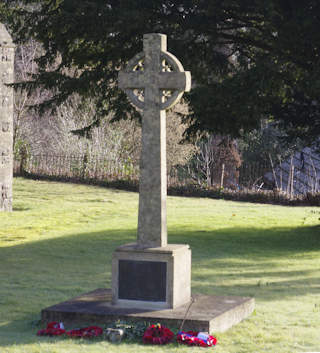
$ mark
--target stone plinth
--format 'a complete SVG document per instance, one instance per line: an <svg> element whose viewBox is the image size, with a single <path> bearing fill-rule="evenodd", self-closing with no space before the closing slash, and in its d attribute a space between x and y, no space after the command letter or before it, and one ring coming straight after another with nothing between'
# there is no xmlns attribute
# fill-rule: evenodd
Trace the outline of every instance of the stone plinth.
<svg viewBox="0 0 320 353"><path fill-rule="evenodd" d="M12 191L13 169L13 88L5 85L14 81L14 45L10 36L6 30L3 24L0 23L0 211L12 211Z"/></svg>
<svg viewBox="0 0 320 353"><path fill-rule="evenodd" d="M41 314L43 322L59 321L81 325L81 323L105 324L119 320L129 321L129 320L164 324L179 328L184 318L190 304L183 305L174 309L152 310L122 307L120 308L111 304L111 289L98 289L94 291L62 303L44 309ZM185 330L205 331L211 333L222 332L237 324L250 315L254 309L254 299L246 297L194 295L195 301L191 307L186 318L183 328Z"/></svg>
<svg viewBox="0 0 320 353"><path fill-rule="evenodd" d="M175 308L189 302L191 297L191 251L188 245L178 244L173 244L161 247L141 249L137 244L127 244L119 247L113 254L112 267L112 288L113 304L117 306L126 307L148 309Z"/></svg>

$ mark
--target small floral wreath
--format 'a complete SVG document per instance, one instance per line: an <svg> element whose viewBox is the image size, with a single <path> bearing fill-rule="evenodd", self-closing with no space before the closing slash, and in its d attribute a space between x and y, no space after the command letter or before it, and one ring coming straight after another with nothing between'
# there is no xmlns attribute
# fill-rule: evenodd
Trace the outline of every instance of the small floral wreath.
<svg viewBox="0 0 320 353"><path fill-rule="evenodd" d="M217 344L217 339L214 337L210 335L199 335L199 332L191 331L184 332L182 331L177 334L177 342L182 344L186 344L190 346L194 346L207 347L212 346Z"/></svg>
<svg viewBox="0 0 320 353"><path fill-rule="evenodd" d="M173 339L174 335L172 331L164 326L162 326L159 324L155 325L152 325L148 327L144 333L143 338L143 343L155 344L159 344L159 345L168 343Z"/></svg>

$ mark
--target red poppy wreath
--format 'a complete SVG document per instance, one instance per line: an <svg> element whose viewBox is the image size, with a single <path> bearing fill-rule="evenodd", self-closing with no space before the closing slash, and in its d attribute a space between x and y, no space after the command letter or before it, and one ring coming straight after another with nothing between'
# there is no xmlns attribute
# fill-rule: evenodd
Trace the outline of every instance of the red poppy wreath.
<svg viewBox="0 0 320 353"><path fill-rule="evenodd" d="M95 326L91 326L83 328L70 330L71 331L66 331L62 322L49 322L46 329L39 330L37 333L38 336L59 336L65 334L73 338L91 338L100 336L103 334L103 330L101 327Z"/></svg>
<svg viewBox="0 0 320 353"><path fill-rule="evenodd" d="M46 329L39 330L37 333L38 336L59 336L65 334L65 332L66 332L62 323L56 322L49 322Z"/></svg>
<svg viewBox="0 0 320 353"><path fill-rule="evenodd" d="M159 345L168 343L173 339L174 335L172 331L164 326L158 324L156 325L152 325L148 327L144 333L143 337L143 341L144 343L155 344L159 344Z"/></svg>

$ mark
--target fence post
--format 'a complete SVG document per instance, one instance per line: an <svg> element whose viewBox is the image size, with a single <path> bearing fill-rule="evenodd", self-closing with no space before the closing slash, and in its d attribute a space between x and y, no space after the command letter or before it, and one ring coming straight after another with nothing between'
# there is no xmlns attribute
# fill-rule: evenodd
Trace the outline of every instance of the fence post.
<svg viewBox="0 0 320 353"><path fill-rule="evenodd" d="M277 180L275 171L272 159L270 152L268 155L269 155L270 162L272 169L272 171L274 179L275 185L277 190L279 190L279 188Z"/></svg>
<svg viewBox="0 0 320 353"><path fill-rule="evenodd" d="M294 190L294 164L292 164L291 169L291 183L290 198L294 197L293 196Z"/></svg>
<svg viewBox="0 0 320 353"><path fill-rule="evenodd" d="M224 180L225 166L224 162L222 165L221 175L220 186L221 190L223 188Z"/></svg>

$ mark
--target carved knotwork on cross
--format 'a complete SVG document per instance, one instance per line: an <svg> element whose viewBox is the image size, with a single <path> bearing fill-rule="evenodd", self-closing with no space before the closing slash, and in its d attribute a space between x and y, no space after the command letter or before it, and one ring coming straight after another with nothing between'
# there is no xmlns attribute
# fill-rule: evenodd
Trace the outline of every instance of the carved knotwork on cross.
<svg viewBox="0 0 320 353"><path fill-rule="evenodd" d="M133 104L138 108L143 110L142 129L142 148L140 166L138 237L138 246L143 248L150 247L167 246L166 211L166 177L166 115L165 110L176 104L185 92L191 89L191 73L185 71L179 60L173 55L167 52L167 36L162 34L153 33L144 35L143 42L143 51L130 60L125 70L119 72L118 83L120 88L124 90Z"/></svg>

